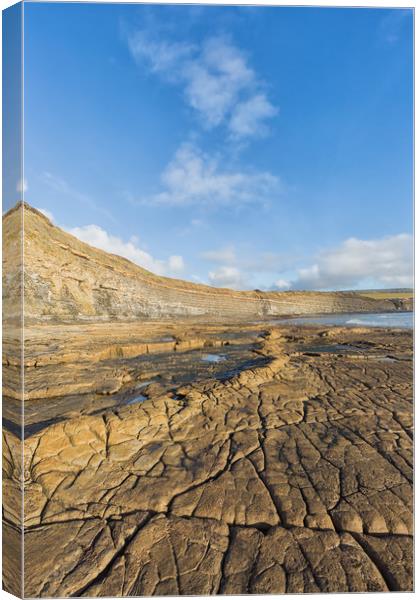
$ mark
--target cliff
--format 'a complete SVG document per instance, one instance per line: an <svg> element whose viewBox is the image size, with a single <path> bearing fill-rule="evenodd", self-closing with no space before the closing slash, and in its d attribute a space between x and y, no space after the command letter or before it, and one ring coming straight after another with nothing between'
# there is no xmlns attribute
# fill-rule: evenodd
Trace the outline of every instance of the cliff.
<svg viewBox="0 0 420 600"><path fill-rule="evenodd" d="M89 246L52 224L43 214L26 204L19 204L3 216L3 296L4 314L13 319L19 316L21 277L16 271L16 256L19 251L18 237L23 215L24 231L24 311L27 322L53 321L57 322L139 320L179 317L194 317L223 320L246 319L261 319L294 314L391 311L406 308L388 299L378 300L360 296L354 292L242 292L216 288L180 280L157 276L123 258Z"/></svg>

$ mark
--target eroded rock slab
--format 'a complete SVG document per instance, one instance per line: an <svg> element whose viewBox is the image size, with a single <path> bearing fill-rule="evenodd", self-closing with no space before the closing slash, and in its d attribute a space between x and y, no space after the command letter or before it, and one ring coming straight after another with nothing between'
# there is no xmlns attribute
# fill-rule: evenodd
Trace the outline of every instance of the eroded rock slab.
<svg viewBox="0 0 420 600"><path fill-rule="evenodd" d="M93 596L273 593L412 590L412 344L410 332L276 327L268 328L256 341L255 351L266 362L246 368L229 378L192 381L171 391L152 387L143 402L87 415L70 415L28 437L24 443L24 473L16 454L19 445L13 432L5 431L6 487L16 491L22 478L25 482L25 593L29 596ZM18 527L19 516L12 492L4 499L7 527ZM53 362L57 372L94 361L72 357ZM317 344L348 347L349 351L307 352ZM116 357L115 374L123 367ZM40 552L47 543L50 552Z"/></svg>

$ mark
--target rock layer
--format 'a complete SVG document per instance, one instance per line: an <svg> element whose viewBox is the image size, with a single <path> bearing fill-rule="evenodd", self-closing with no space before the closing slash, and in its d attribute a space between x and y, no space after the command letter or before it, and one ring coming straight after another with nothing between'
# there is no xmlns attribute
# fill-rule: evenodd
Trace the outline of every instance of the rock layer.
<svg viewBox="0 0 420 600"><path fill-rule="evenodd" d="M21 226L23 210L25 275L24 280L25 314L26 322L53 320L60 321L79 321L155 319L184 316L218 319L257 319L290 314L345 312L375 312L403 309L410 306L400 301L380 300L360 296L353 292L241 292L195 284L184 281L157 276L122 258L91 247L55 226L42 214L25 204L17 206L4 216L3 227L7 247L12 249L12 241ZM15 272L12 251L4 253L4 310L6 315L15 317L21 290L21 279Z"/></svg>

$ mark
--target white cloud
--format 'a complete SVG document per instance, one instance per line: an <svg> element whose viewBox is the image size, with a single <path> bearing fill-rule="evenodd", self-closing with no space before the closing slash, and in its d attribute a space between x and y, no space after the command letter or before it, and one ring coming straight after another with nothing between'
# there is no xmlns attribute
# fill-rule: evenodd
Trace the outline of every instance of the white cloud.
<svg viewBox="0 0 420 600"><path fill-rule="evenodd" d="M266 133L266 128L264 124L265 120L276 115L278 110L270 104L264 94L258 94L237 105L234 110L230 120L229 126L233 135L237 137L241 137L259 135Z"/></svg>
<svg viewBox="0 0 420 600"><path fill-rule="evenodd" d="M93 224L80 227L75 227L67 231L82 241L107 252L123 257L152 272L159 275L169 275L178 273L184 269L184 262L182 257L177 255L170 256L167 261L158 260L150 254L138 246L138 238L135 236L126 241L109 233L97 225Z"/></svg>
<svg viewBox="0 0 420 600"><path fill-rule="evenodd" d="M284 279L279 279L275 281L274 287L279 290L286 290L290 289L291 285L290 281L288 281Z"/></svg>
<svg viewBox="0 0 420 600"><path fill-rule="evenodd" d="M28 184L26 179L25 178L19 180L16 185L16 191L19 193L23 193L27 191L28 189Z"/></svg>
<svg viewBox="0 0 420 600"><path fill-rule="evenodd" d="M374 240L362 240L355 238L348 239L336 248L323 251L312 265L298 270L298 278L293 283L293 289L343 289L380 286L387 287L410 287L413 283L413 237L406 233Z"/></svg>
<svg viewBox="0 0 420 600"><path fill-rule="evenodd" d="M242 138L267 133L266 120L274 116L277 112L262 89L263 85L255 72L249 65L245 54L226 38L220 37L207 38L200 46L182 42L172 42L162 39L157 39L155 35L148 31L138 31L129 38L129 47L133 56L138 63L147 65L153 73L157 73L170 83L182 87L186 103L196 111L206 128L216 127L224 123L230 132L237 138Z"/></svg>
<svg viewBox="0 0 420 600"><path fill-rule="evenodd" d="M190 57L194 50L194 46L184 43L169 42L164 40L155 40L145 31L138 31L130 37L128 41L130 50L134 58L139 62L147 60L153 72L161 73L168 77L175 75L174 70L177 71L182 63Z"/></svg>
<svg viewBox="0 0 420 600"><path fill-rule="evenodd" d="M151 198L152 202L158 204L183 205L196 205L200 204L213 205L234 205L268 201L271 193L279 188L279 179L268 172L252 173L224 169L220 167L218 160L202 152L192 144L186 142L178 149L173 160L168 164L161 177L165 190Z"/></svg>
<svg viewBox="0 0 420 600"><path fill-rule="evenodd" d="M256 80L255 73L247 66L245 58L239 49L221 38L213 38L205 41L198 57L184 66L183 71L186 81L185 95L190 106L197 110L208 127L220 125L227 115L232 109L242 93L247 92L255 85Z"/></svg>
<svg viewBox="0 0 420 600"><path fill-rule="evenodd" d="M169 257L168 263L169 271L173 272L174 273L179 273L183 272L185 268L185 264L182 256L178 255L174 255Z"/></svg>
<svg viewBox="0 0 420 600"><path fill-rule="evenodd" d="M233 289L242 289L246 287L245 282L241 273L239 269L235 267L226 265L220 267L215 270L208 273L208 277L210 284L219 287L225 287Z"/></svg>

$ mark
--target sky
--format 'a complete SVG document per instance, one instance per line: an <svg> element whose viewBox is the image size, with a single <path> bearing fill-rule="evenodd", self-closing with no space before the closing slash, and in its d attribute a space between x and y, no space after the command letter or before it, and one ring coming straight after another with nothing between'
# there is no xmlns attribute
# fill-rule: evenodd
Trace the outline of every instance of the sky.
<svg viewBox="0 0 420 600"><path fill-rule="evenodd" d="M411 10L258 7L170 6L30 3L25 5L24 176L9 193L42 210L60 226L90 244L121 255L158 274L238 289L357 289L412 286L412 228L413 196L412 113L413 23Z"/></svg>

